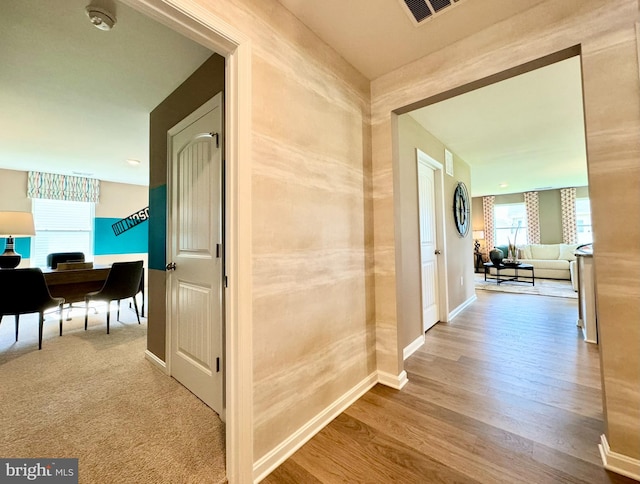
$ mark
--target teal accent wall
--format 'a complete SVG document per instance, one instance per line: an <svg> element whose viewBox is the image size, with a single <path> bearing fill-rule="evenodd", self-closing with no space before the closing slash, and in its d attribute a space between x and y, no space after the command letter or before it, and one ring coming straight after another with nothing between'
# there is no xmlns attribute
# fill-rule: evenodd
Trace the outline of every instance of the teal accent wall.
<svg viewBox="0 0 640 484"><path fill-rule="evenodd" d="M149 268L157 270L164 271L166 263L166 243L167 203L167 186L164 184L150 189L149 194L149 219L148 232L149 236L148 259Z"/></svg>
<svg viewBox="0 0 640 484"><path fill-rule="evenodd" d="M94 222L94 255L98 256L116 254L143 253L148 253L148 222L143 222L132 228L116 236L111 226L122 218L96 218Z"/></svg>
<svg viewBox="0 0 640 484"><path fill-rule="evenodd" d="M14 238L14 250L19 254L25 259L30 258L31 246L31 237L23 237L19 238ZM0 253L4 252L6 245L6 238L0 238Z"/></svg>

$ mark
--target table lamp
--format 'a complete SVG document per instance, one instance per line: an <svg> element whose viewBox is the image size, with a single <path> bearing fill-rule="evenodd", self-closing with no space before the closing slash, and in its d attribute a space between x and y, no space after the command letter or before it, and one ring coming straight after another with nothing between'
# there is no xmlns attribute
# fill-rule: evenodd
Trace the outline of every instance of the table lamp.
<svg viewBox="0 0 640 484"><path fill-rule="evenodd" d="M31 212L0 211L0 237L7 237L6 249L0 256L0 269L12 269L18 266L22 256L14 251L14 237L23 237L35 235L33 216Z"/></svg>
<svg viewBox="0 0 640 484"><path fill-rule="evenodd" d="M475 240L474 246L474 250L477 254L478 253L480 249L480 240L484 240L484 231L482 230L474 230L473 233L473 237Z"/></svg>

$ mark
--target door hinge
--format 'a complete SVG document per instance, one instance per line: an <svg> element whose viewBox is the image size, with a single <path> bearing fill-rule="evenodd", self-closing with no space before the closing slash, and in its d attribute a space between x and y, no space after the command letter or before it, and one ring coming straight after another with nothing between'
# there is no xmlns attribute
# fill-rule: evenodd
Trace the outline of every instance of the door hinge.
<svg viewBox="0 0 640 484"><path fill-rule="evenodd" d="M222 244L216 244L216 258L220 258L222 254Z"/></svg>
<svg viewBox="0 0 640 484"><path fill-rule="evenodd" d="M215 137L216 143L216 148L219 148L219 134L217 133L212 133L208 133L213 137Z"/></svg>
<svg viewBox="0 0 640 484"><path fill-rule="evenodd" d="M224 287L227 288L228 288L228 277L226 276L224 276Z"/></svg>
<svg viewBox="0 0 640 484"><path fill-rule="evenodd" d="M216 372L220 372L220 357L217 357L216 360Z"/></svg>

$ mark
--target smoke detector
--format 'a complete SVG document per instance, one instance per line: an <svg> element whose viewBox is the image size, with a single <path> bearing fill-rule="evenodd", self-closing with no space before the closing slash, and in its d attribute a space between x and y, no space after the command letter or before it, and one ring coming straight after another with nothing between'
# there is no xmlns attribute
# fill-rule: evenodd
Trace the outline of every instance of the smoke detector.
<svg viewBox="0 0 640 484"><path fill-rule="evenodd" d="M116 22L116 18L114 14L103 8L90 5L86 7L86 12L88 16L91 23L97 28L101 30L107 31L112 29Z"/></svg>

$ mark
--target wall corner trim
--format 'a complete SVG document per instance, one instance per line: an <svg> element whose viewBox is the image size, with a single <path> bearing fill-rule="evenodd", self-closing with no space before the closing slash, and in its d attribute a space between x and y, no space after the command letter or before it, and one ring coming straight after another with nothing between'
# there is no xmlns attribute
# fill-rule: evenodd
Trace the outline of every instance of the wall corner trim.
<svg viewBox="0 0 640 484"><path fill-rule="evenodd" d="M152 363L155 367L161 371L166 374L168 374L168 373L165 361L162 360L149 350L145 350L145 358Z"/></svg>
<svg viewBox="0 0 640 484"><path fill-rule="evenodd" d="M313 418L300 428L288 438L271 451L254 463L254 482L260 482L295 452L327 425L336 417L368 391L378 382L378 374L373 372Z"/></svg>
<svg viewBox="0 0 640 484"><path fill-rule="evenodd" d="M394 375L386 372L380 371L377 372L378 382L379 383L397 390L401 390L405 386L408 381L407 373L403 370L399 375Z"/></svg>
<svg viewBox="0 0 640 484"><path fill-rule="evenodd" d="M473 295L449 313L448 318L449 323L452 319L453 319L461 312L467 307L477 300L477 297L475 293Z"/></svg>
<svg viewBox="0 0 640 484"><path fill-rule="evenodd" d="M612 451L609 446L606 435L601 435L601 443L598 445L603 463L605 469L617 473L635 480L640 481L640 460L635 459Z"/></svg>
<svg viewBox="0 0 640 484"><path fill-rule="evenodd" d="M407 346L403 349L403 360L407 359L425 343L425 337L424 333L417 338Z"/></svg>

